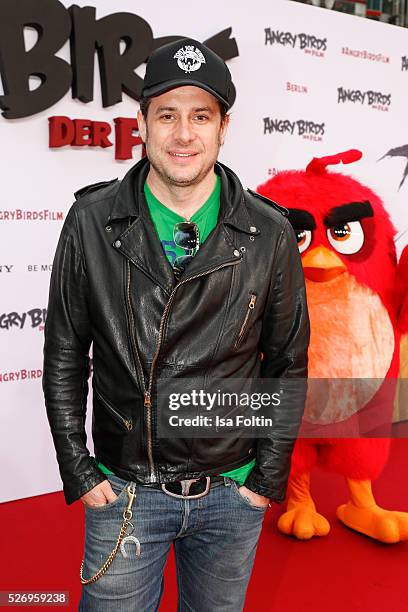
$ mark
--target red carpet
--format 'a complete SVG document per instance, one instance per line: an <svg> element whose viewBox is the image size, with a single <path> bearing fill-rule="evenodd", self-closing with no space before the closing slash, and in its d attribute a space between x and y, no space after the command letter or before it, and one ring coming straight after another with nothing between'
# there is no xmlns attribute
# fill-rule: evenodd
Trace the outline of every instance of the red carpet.
<svg viewBox="0 0 408 612"><path fill-rule="evenodd" d="M247 597L245 612L343 611L352 612L408 612L408 542L392 545L383 545L355 533L339 524L335 516L335 507L346 499L346 488L342 479L317 470L312 481L318 508L331 522L332 530L328 537L307 542L300 542L279 534L276 529L276 518L283 509L276 506L267 513ZM80 596L79 569L82 556L82 524L83 508L79 502L67 508L60 492L0 505L2 537L0 590L53 590L70 591L70 610L75 611ZM389 463L374 487L378 502L386 508L408 511L408 439L394 440ZM176 588L173 558L167 564L165 593L160 612L174 612L176 608ZM47 609L62 610L67 608L46 607ZM31 611L46 608L30 607Z"/></svg>

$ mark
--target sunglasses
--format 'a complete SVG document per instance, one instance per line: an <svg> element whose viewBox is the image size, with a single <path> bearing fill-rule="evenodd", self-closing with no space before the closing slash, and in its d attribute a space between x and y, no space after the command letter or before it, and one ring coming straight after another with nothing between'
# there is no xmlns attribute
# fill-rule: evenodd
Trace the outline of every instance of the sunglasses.
<svg viewBox="0 0 408 612"><path fill-rule="evenodd" d="M200 244L199 237L199 230L197 224L193 222L180 222L175 225L173 231L173 238L176 245L186 251L186 254L176 258L173 264L174 273L177 279L179 279L184 271L187 265L193 258L199 249Z"/></svg>

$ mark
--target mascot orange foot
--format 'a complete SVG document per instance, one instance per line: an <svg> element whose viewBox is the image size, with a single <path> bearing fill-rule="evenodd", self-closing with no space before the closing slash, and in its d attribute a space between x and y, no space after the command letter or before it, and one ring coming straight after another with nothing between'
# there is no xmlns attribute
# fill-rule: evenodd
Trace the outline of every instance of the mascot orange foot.
<svg viewBox="0 0 408 612"><path fill-rule="evenodd" d="M350 496L350 501L346 504L341 505L337 509L337 516L347 526L374 539L387 543L395 543L404 540L408 540L408 513L395 511L386 510L377 505L372 492L370 480L359 480L347 479Z"/></svg>
<svg viewBox="0 0 408 612"><path fill-rule="evenodd" d="M330 525L326 518L317 512L315 504L310 493L310 474L305 473L296 477L291 477L288 488L289 498L286 512L282 514L278 522L278 527L280 531L288 535L293 535L300 539L306 540L316 536L324 536L328 534L330 530Z"/></svg>
<svg viewBox="0 0 408 612"><path fill-rule="evenodd" d="M394 543L408 539L408 513L386 510L377 505L371 489L371 481L347 479L350 496L349 502L337 507L337 516L346 526L358 532L385 543ZM279 518L278 527L281 532L287 535L293 535L299 539L304 540L310 539L314 536L326 536L330 530L330 525L326 518L317 512L315 504L310 493L310 474L304 473L295 477L291 477L288 488L288 498L287 511Z"/></svg>

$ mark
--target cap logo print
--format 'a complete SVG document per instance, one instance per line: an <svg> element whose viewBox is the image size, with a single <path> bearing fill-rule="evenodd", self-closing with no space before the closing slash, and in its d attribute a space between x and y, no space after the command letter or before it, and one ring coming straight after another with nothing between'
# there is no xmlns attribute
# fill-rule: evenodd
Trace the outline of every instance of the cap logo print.
<svg viewBox="0 0 408 612"><path fill-rule="evenodd" d="M177 59L177 63L180 69L187 73L196 71L200 68L202 64L206 62L205 58L201 51L193 46L186 45L178 50L173 57L173 59Z"/></svg>

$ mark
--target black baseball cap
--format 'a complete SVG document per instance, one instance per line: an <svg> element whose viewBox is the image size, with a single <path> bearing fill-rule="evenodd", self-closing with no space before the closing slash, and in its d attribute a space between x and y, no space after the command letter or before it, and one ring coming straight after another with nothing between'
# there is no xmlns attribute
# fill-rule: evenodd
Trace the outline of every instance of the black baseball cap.
<svg viewBox="0 0 408 612"><path fill-rule="evenodd" d="M207 91L213 95L229 109L235 100L235 88L232 83L231 74L224 60L213 51L201 43L193 39L187 38L161 46L150 55L146 65L146 71L141 96L147 98L156 96L183 85L191 85L199 87Z"/></svg>

